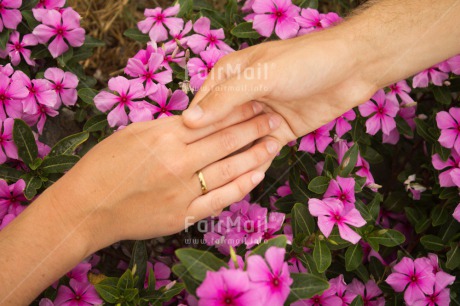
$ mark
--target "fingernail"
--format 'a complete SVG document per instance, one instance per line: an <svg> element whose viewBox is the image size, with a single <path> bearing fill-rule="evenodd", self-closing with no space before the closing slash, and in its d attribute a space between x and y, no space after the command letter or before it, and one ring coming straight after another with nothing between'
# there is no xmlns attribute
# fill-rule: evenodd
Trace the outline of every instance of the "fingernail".
<svg viewBox="0 0 460 306"><path fill-rule="evenodd" d="M192 108L187 110L183 113L183 116L192 121L194 121L198 120L202 117L204 113L202 109L199 105L197 105Z"/></svg>
<svg viewBox="0 0 460 306"><path fill-rule="evenodd" d="M278 116L272 115L269 120L269 125L272 130L276 129L280 126L281 122L281 118Z"/></svg>
<svg viewBox="0 0 460 306"><path fill-rule="evenodd" d="M260 103L256 102L254 102L252 106L253 106L253 110L255 114L256 114L260 113L263 109L263 107Z"/></svg>
<svg viewBox="0 0 460 306"><path fill-rule="evenodd" d="M268 141L266 144L267 151L271 154L275 154L278 150L278 146L279 147L277 142L273 141Z"/></svg>
<svg viewBox="0 0 460 306"><path fill-rule="evenodd" d="M253 174L251 179L254 185L257 185L262 181L264 177L264 173L259 172L255 172L257 173Z"/></svg>

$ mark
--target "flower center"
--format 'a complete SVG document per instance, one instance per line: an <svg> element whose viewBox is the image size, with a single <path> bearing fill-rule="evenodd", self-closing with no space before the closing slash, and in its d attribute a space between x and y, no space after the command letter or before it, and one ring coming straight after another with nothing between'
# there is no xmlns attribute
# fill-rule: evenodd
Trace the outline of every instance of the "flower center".
<svg viewBox="0 0 460 306"><path fill-rule="evenodd" d="M346 196L347 195L343 194L340 196L340 200L344 201L345 199L346 201Z"/></svg>
<svg viewBox="0 0 460 306"><path fill-rule="evenodd" d="M10 201L13 203L17 202L17 198L13 196L13 197L10 198Z"/></svg>
<svg viewBox="0 0 460 306"><path fill-rule="evenodd" d="M209 40L211 43L215 43L217 40L218 39L214 36L212 34L209 38Z"/></svg>
<svg viewBox="0 0 460 306"><path fill-rule="evenodd" d="M166 113L167 111L168 110L164 107L161 108L161 113Z"/></svg>
<svg viewBox="0 0 460 306"><path fill-rule="evenodd" d="M317 296L315 299L314 297L314 302L315 304L319 304L320 302L320 300Z"/></svg>
<svg viewBox="0 0 460 306"><path fill-rule="evenodd" d="M145 74L145 78L148 79L152 79L152 75L153 76L151 72L148 72Z"/></svg>
<svg viewBox="0 0 460 306"><path fill-rule="evenodd" d="M126 104L128 101L127 97L126 96L122 96L120 100L122 104Z"/></svg>
<svg viewBox="0 0 460 306"><path fill-rule="evenodd" d="M55 87L56 92L57 91L61 91L62 89L62 84L56 84Z"/></svg>
<svg viewBox="0 0 460 306"><path fill-rule="evenodd" d="M2 101L6 100L6 96L4 94L0 94L0 100Z"/></svg>
<svg viewBox="0 0 460 306"><path fill-rule="evenodd" d="M283 16L283 12L279 11L277 11L276 10L275 15L277 18L281 18Z"/></svg>
<svg viewBox="0 0 460 306"><path fill-rule="evenodd" d="M275 276L272 281L272 284L276 287L278 287L280 285L280 281L278 277L276 276Z"/></svg>
<svg viewBox="0 0 460 306"><path fill-rule="evenodd" d="M81 296L80 295L76 295L74 299L78 301L81 300Z"/></svg>
<svg viewBox="0 0 460 306"><path fill-rule="evenodd" d="M334 218L336 221L340 221L341 220L341 216L339 215L335 215Z"/></svg>
<svg viewBox="0 0 460 306"><path fill-rule="evenodd" d="M16 43L14 46L15 50L20 51L22 49L22 45L20 43Z"/></svg>
<svg viewBox="0 0 460 306"><path fill-rule="evenodd" d="M233 305L233 298L230 296L226 296L224 299L224 303L227 305Z"/></svg>
<svg viewBox="0 0 460 306"><path fill-rule="evenodd" d="M156 21L159 22L163 22L165 18L166 17L162 14L160 14L156 16Z"/></svg>
<svg viewBox="0 0 460 306"><path fill-rule="evenodd" d="M417 278L415 275L411 277L411 281L413 282L417 282Z"/></svg>
<svg viewBox="0 0 460 306"><path fill-rule="evenodd" d="M384 108L383 107L379 107L377 111L379 114L383 114L384 112Z"/></svg>

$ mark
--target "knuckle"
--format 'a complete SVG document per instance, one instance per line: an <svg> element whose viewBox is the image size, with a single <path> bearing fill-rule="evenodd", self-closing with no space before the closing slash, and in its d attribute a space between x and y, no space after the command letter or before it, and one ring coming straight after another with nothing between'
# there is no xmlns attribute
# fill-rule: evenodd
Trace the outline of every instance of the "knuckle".
<svg viewBox="0 0 460 306"><path fill-rule="evenodd" d="M265 118L262 119L264 120L257 120L256 123L256 130L257 136L264 136L268 134L270 130L268 120Z"/></svg>
<svg viewBox="0 0 460 306"><path fill-rule="evenodd" d="M256 165L262 164L267 158L268 154L267 150L259 148L257 148L253 153L253 159Z"/></svg>
<svg viewBox="0 0 460 306"><path fill-rule="evenodd" d="M228 132L223 132L220 139L223 149L230 153L235 151L238 147L238 138L234 133Z"/></svg>

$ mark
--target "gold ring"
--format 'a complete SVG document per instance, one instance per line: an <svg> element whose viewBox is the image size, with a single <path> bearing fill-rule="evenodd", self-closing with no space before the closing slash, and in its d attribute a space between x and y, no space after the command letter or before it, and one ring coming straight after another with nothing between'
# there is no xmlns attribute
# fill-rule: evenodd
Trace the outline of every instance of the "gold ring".
<svg viewBox="0 0 460 306"><path fill-rule="evenodd" d="M198 177L201 187L202 193L203 195L207 193L208 191L206 183L204 177L203 173L200 171L197 172Z"/></svg>

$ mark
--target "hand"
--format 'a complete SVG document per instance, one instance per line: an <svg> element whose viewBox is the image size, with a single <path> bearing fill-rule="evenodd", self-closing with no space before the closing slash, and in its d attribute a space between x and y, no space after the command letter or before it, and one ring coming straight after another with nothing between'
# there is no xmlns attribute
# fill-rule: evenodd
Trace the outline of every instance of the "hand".
<svg viewBox="0 0 460 306"><path fill-rule="evenodd" d="M281 128L271 135L284 144L308 133L338 117L353 107L369 99L377 89L369 80L361 75L350 44L345 43L346 33L331 31L316 33L290 40L269 42L232 53L221 58L192 102L191 106L183 115L184 122L188 127L197 128L217 122L232 112L233 108L252 100L263 102L266 112L275 112L281 115L284 120ZM250 78L244 76L257 76Z"/></svg>
<svg viewBox="0 0 460 306"><path fill-rule="evenodd" d="M276 115L263 114L256 116L262 109L257 103L250 103L238 108L235 113L219 123L202 129L190 130L184 126L180 117L171 117L154 121L133 124L109 137L94 148L73 168L51 188L55 198L56 210L71 214L65 219L78 221L88 219L87 225L92 241L92 251L120 240L129 239L144 239L172 234L184 229L186 222L195 222L211 215L216 215L228 205L241 199L263 180L263 165L267 168L281 146L275 139L265 138L248 149L233 156L227 157L236 151L271 133L280 125L281 119ZM201 170L205 178L209 193L203 196L196 172ZM76 210L79 217L75 217Z"/></svg>

